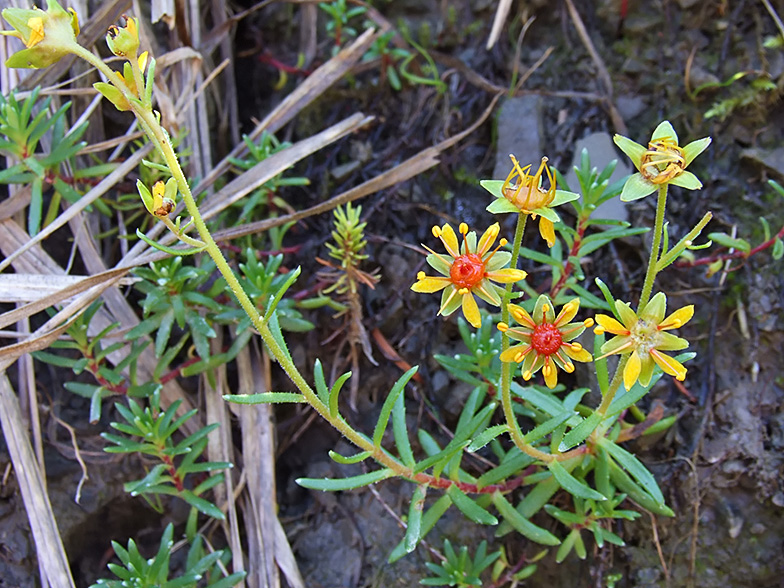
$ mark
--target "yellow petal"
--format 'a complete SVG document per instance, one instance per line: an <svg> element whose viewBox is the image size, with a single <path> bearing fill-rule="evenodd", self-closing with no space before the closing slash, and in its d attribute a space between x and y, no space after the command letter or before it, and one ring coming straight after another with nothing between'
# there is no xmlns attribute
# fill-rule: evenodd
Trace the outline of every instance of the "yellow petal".
<svg viewBox="0 0 784 588"><path fill-rule="evenodd" d="M138 60L138 64L139 68L143 73L144 71L147 63L148 55L148 51L144 51L139 57Z"/></svg>
<svg viewBox="0 0 784 588"><path fill-rule="evenodd" d="M481 318L477 304L473 296L469 291L468 293L463 294L462 305L463 314L468 321L473 327L478 328L481 326Z"/></svg>
<svg viewBox="0 0 784 588"><path fill-rule="evenodd" d="M659 367L666 373L674 377L680 381L684 381L687 370L682 364L673 358L656 350L651 350L650 355Z"/></svg>
<svg viewBox="0 0 784 588"><path fill-rule="evenodd" d="M44 28L43 19L40 17L33 17L28 20L27 24L31 30L29 38L26 45L28 48L34 46L43 40L45 36L44 33Z"/></svg>
<svg viewBox="0 0 784 588"><path fill-rule="evenodd" d="M629 335L629 330L619 322L610 316L604 315L596 315L595 318L596 322L607 332L617 335Z"/></svg>
<svg viewBox="0 0 784 588"><path fill-rule="evenodd" d="M624 383L626 390L630 390L639 377L641 370L641 360L636 350L630 355L630 356L623 373Z"/></svg>
<svg viewBox="0 0 784 588"><path fill-rule="evenodd" d="M659 326L661 330L678 328L690 320L694 314L694 305L689 305L674 312L664 319Z"/></svg>
<svg viewBox="0 0 784 588"><path fill-rule="evenodd" d="M506 268L503 269L487 272L486 273L487 278L493 281L501 283L514 283L524 279L527 277L527 272L518 269Z"/></svg>
<svg viewBox="0 0 784 588"><path fill-rule="evenodd" d="M543 367L542 371L544 376L545 382L549 389L553 389L557 384L557 368L552 360L548 360L548 363Z"/></svg>
<svg viewBox="0 0 784 588"><path fill-rule="evenodd" d="M517 305L512 304L508 304L507 308L513 318L520 324L532 328L536 327L536 323L528 312L523 308Z"/></svg>
<svg viewBox="0 0 784 588"><path fill-rule="evenodd" d="M563 306L561 311L553 323L556 327L560 327L570 322L576 315L579 309L579 298L574 298Z"/></svg>
<svg viewBox="0 0 784 588"><path fill-rule="evenodd" d="M500 227L499 223L494 223L485 231L479 241L476 253L482 256L491 248L497 237L500 231Z"/></svg>
<svg viewBox="0 0 784 588"><path fill-rule="evenodd" d="M555 243L555 235L553 222L543 217L539 220L539 228L541 236L547 241L548 247L553 247Z"/></svg>
<svg viewBox="0 0 784 588"><path fill-rule="evenodd" d="M411 286L411 290L421 293L432 293L440 291L450 284L450 279L443 277L426 277L420 280L419 280Z"/></svg>
<svg viewBox="0 0 784 588"><path fill-rule="evenodd" d="M592 355L586 349L582 348L578 350L574 350L569 344L566 344L561 347L567 355L574 360L582 362L588 362L592 361Z"/></svg>
<svg viewBox="0 0 784 588"><path fill-rule="evenodd" d="M458 241L455 232L449 224L444 224L441 230L440 237L450 255L455 258L460 255Z"/></svg>
<svg viewBox="0 0 784 588"><path fill-rule="evenodd" d="M531 346L521 345L517 345L504 350L499 357L500 361L508 363L515 362L519 363L531 350Z"/></svg>

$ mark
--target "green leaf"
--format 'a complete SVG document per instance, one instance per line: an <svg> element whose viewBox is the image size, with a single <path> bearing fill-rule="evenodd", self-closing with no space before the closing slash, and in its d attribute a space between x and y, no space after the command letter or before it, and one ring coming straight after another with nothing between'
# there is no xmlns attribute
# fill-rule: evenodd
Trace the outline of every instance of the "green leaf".
<svg viewBox="0 0 784 588"><path fill-rule="evenodd" d="M406 419L405 398L405 394L400 394L395 403L392 414L393 432L396 446L399 454L404 464L409 468L413 468L415 464L415 460L412 451L408 434Z"/></svg>
<svg viewBox="0 0 784 588"><path fill-rule="evenodd" d="M674 513L671 509L662 503L656 501L640 486L631 479L621 467L612 460L609 460L609 465L610 477L613 483L630 498L648 511L665 516L673 517Z"/></svg>
<svg viewBox="0 0 784 588"><path fill-rule="evenodd" d="M314 382L318 396L324 405L328 405L329 397L329 392L324 375L322 364L319 359L316 359L314 366Z"/></svg>
<svg viewBox="0 0 784 588"><path fill-rule="evenodd" d="M493 494L493 502L496 507L503 518L507 522L522 535L535 542L540 544L553 546L559 544L560 540L548 531L535 525L517 511L506 499L501 493L497 492Z"/></svg>
<svg viewBox="0 0 784 588"><path fill-rule="evenodd" d="M420 540L424 538L427 534L435 525L447 510L452 503L448 495L444 494L438 499L422 517L421 528L419 535ZM405 548L405 538L395 548L390 554L388 558L388 563L393 563L403 557L408 553Z"/></svg>
<svg viewBox="0 0 784 588"><path fill-rule="evenodd" d="M509 427L505 424L493 426L485 430L473 439L471 443L466 450L470 453L475 452L487 445L491 441L500 435L509 432Z"/></svg>
<svg viewBox="0 0 784 588"><path fill-rule="evenodd" d="M565 490L576 497L593 500L604 501L606 497L590 487L583 481L576 478L563 467L558 460L552 460L547 468L551 471L558 482Z"/></svg>
<svg viewBox="0 0 784 588"><path fill-rule="evenodd" d="M346 478L336 479L322 478L324 479L300 478L294 481L301 486L309 489L325 491L341 491L354 489L376 483L387 478L394 476L394 471L390 469L379 470L356 476Z"/></svg>
<svg viewBox="0 0 784 588"><path fill-rule="evenodd" d="M708 238L720 244L721 245L731 249L735 249L745 253L749 253L751 249L751 245L745 240L731 237L725 233L713 232L708 235Z"/></svg>
<svg viewBox="0 0 784 588"><path fill-rule="evenodd" d="M416 548L421 536L423 512L428 487L425 483L416 487L411 498L404 544L406 552L411 553Z"/></svg>
<svg viewBox="0 0 784 588"><path fill-rule="evenodd" d="M215 505L207 500L195 495L194 493L188 490L184 490L179 495L189 504L202 513L206 515L221 521L225 520L225 516L221 510Z"/></svg>
<svg viewBox="0 0 784 588"><path fill-rule="evenodd" d="M584 257L595 251L613 240L636 235L648 232L649 228L617 228L603 231L589 236L584 239L581 244L578 255L580 257Z"/></svg>
<svg viewBox="0 0 784 588"><path fill-rule="evenodd" d="M451 484L447 490L447 494L451 499L454 505L467 517L475 523L489 525L498 525L498 519L485 509L480 506L471 498L464 493L456 484Z"/></svg>
<svg viewBox="0 0 784 588"><path fill-rule="evenodd" d="M528 466L535 462L535 459L521 452L518 448L514 447L507 454L502 461L500 465L484 473L477 481L477 488L481 489L504 480L510 476L518 473Z"/></svg>
<svg viewBox="0 0 784 588"><path fill-rule="evenodd" d="M584 419L576 426L569 431L561 442L558 448L560 452L565 452L580 444L593 432L604 417L601 413L595 412L588 417Z"/></svg>
<svg viewBox="0 0 784 588"><path fill-rule="evenodd" d="M206 246L195 248L174 248L162 245L150 239L137 228L136 234L139 238L150 246L156 249L174 256L178 256L191 255L203 251Z"/></svg>
<svg viewBox="0 0 784 588"><path fill-rule="evenodd" d="M560 426L573 416L575 413L568 410L542 423L524 435L524 442L530 444L550 433Z"/></svg>
<svg viewBox="0 0 784 588"><path fill-rule="evenodd" d="M298 393L278 392L264 392L266 393L244 394L229 394L222 396L225 401L237 404L244 404L249 405L256 404L279 403L303 403L307 402L304 396Z"/></svg>
<svg viewBox="0 0 784 588"><path fill-rule="evenodd" d="M382 407L373 435L373 443L376 447L380 447L384 432L392 412L393 408L398 396L403 392L405 386L408 382L418 370L418 366L414 366L402 375L393 386Z"/></svg>
<svg viewBox="0 0 784 588"><path fill-rule="evenodd" d="M784 257L784 243L781 239L777 237L774 242L772 253L772 258L777 261Z"/></svg>
<svg viewBox="0 0 784 588"><path fill-rule="evenodd" d="M651 472L633 455L605 437L602 437L598 442L608 453L612 457L617 461L618 465L628 472L643 488L659 506L664 506L664 498Z"/></svg>
<svg viewBox="0 0 784 588"><path fill-rule="evenodd" d="M339 394L343 385L351 377L352 373L349 371L340 376L333 385L329 393L328 404L329 413L331 417L335 417L338 413L339 405L338 406Z"/></svg>
<svg viewBox="0 0 784 588"><path fill-rule="evenodd" d="M346 457L334 451L330 450L328 454L334 461L340 464L345 465L351 465L362 462L366 459L371 456L371 452L365 451L359 453L353 456Z"/></svg>
<svg viewBox="0 0 784 588"><path fill-rule="evenodd" d="M264 322L267 322L272 314L276 309L280 301L286 292L294 283L301 272L301 266L299 266L289 273L285 282L276 293L270 302L264 316Z"/></svg>

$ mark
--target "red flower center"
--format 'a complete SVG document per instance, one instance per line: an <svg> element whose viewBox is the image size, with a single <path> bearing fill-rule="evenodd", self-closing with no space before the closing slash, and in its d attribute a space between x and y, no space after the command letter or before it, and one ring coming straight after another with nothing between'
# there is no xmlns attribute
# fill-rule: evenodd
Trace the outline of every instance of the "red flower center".
<svg viewBox="0 0 784 588"><path fill-rule="evenodd" d="M559 350L563 342L563 338L561 333L555 325L548 323L543 323L536 326L531 337L531 343L533 348L540 355L550 356Z"/></svg>
<svg viewBox="0 0 784 588"><path fill-rule="evenodd" d="M453 284L460 289L465 288L470 289L478 285L485 276L485 265L480 255L473 253L469 253L457 257L450 268L450 278Z"/></svg>

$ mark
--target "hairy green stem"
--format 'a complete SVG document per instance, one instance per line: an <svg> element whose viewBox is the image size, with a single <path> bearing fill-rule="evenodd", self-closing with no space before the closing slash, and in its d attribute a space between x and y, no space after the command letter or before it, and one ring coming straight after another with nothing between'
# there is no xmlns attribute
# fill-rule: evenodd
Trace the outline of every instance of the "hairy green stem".
<svg viewBox="0 0 784 588"><path fill-rule="evenodd" d="M603 397L601 404L597 409L598 413L605 415L617 392L622 380L624 370L629 358L629 354L625 354L620 359L613 377L608 387L607 393Z"/></svg>
<svg viewBox="0 0 784 588"><path fill-rule="evenodd" d="M638 312L645 307L651 296L654 282L657 272L657 266L663 232L664 216L666 205L668 188L668 184L664 184L658 188L658 197L656 214L654 226L653 241L644 283L638 307Z"/></svg>
<svg viewBox="0 0 784 588"><path fill-rule="evenodd" d="M556 458L552 455L541 451L533 447L525 441L514 414L511 390L512 373L517 364L506 362L502 362L501 387L500 393L504 415L508 426L510 435L516 446L524 453L545 462L549 462ZM521 212L518 217L512 249L512 259L510 263L510 268L517 268L522 240L528 215ZM509 319L509 312L507 306L510 300L512 291L512 284L507 284L502 301L502 321L508 325ZM502 337L502 352L510 348L510 338L504 333Z"/></svg>

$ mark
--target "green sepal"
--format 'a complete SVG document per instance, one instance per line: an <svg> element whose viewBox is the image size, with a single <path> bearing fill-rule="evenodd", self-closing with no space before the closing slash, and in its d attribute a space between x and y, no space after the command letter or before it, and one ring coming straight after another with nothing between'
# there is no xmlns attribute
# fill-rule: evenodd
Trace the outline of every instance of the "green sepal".
<svg viewBox="0 0 784 588"><path fill-rule="evenodd" d="M498 198L489 204L486 208L487 211L494 214L513 213L520 213L521 211L513 204L505 198Z"/></svg>

